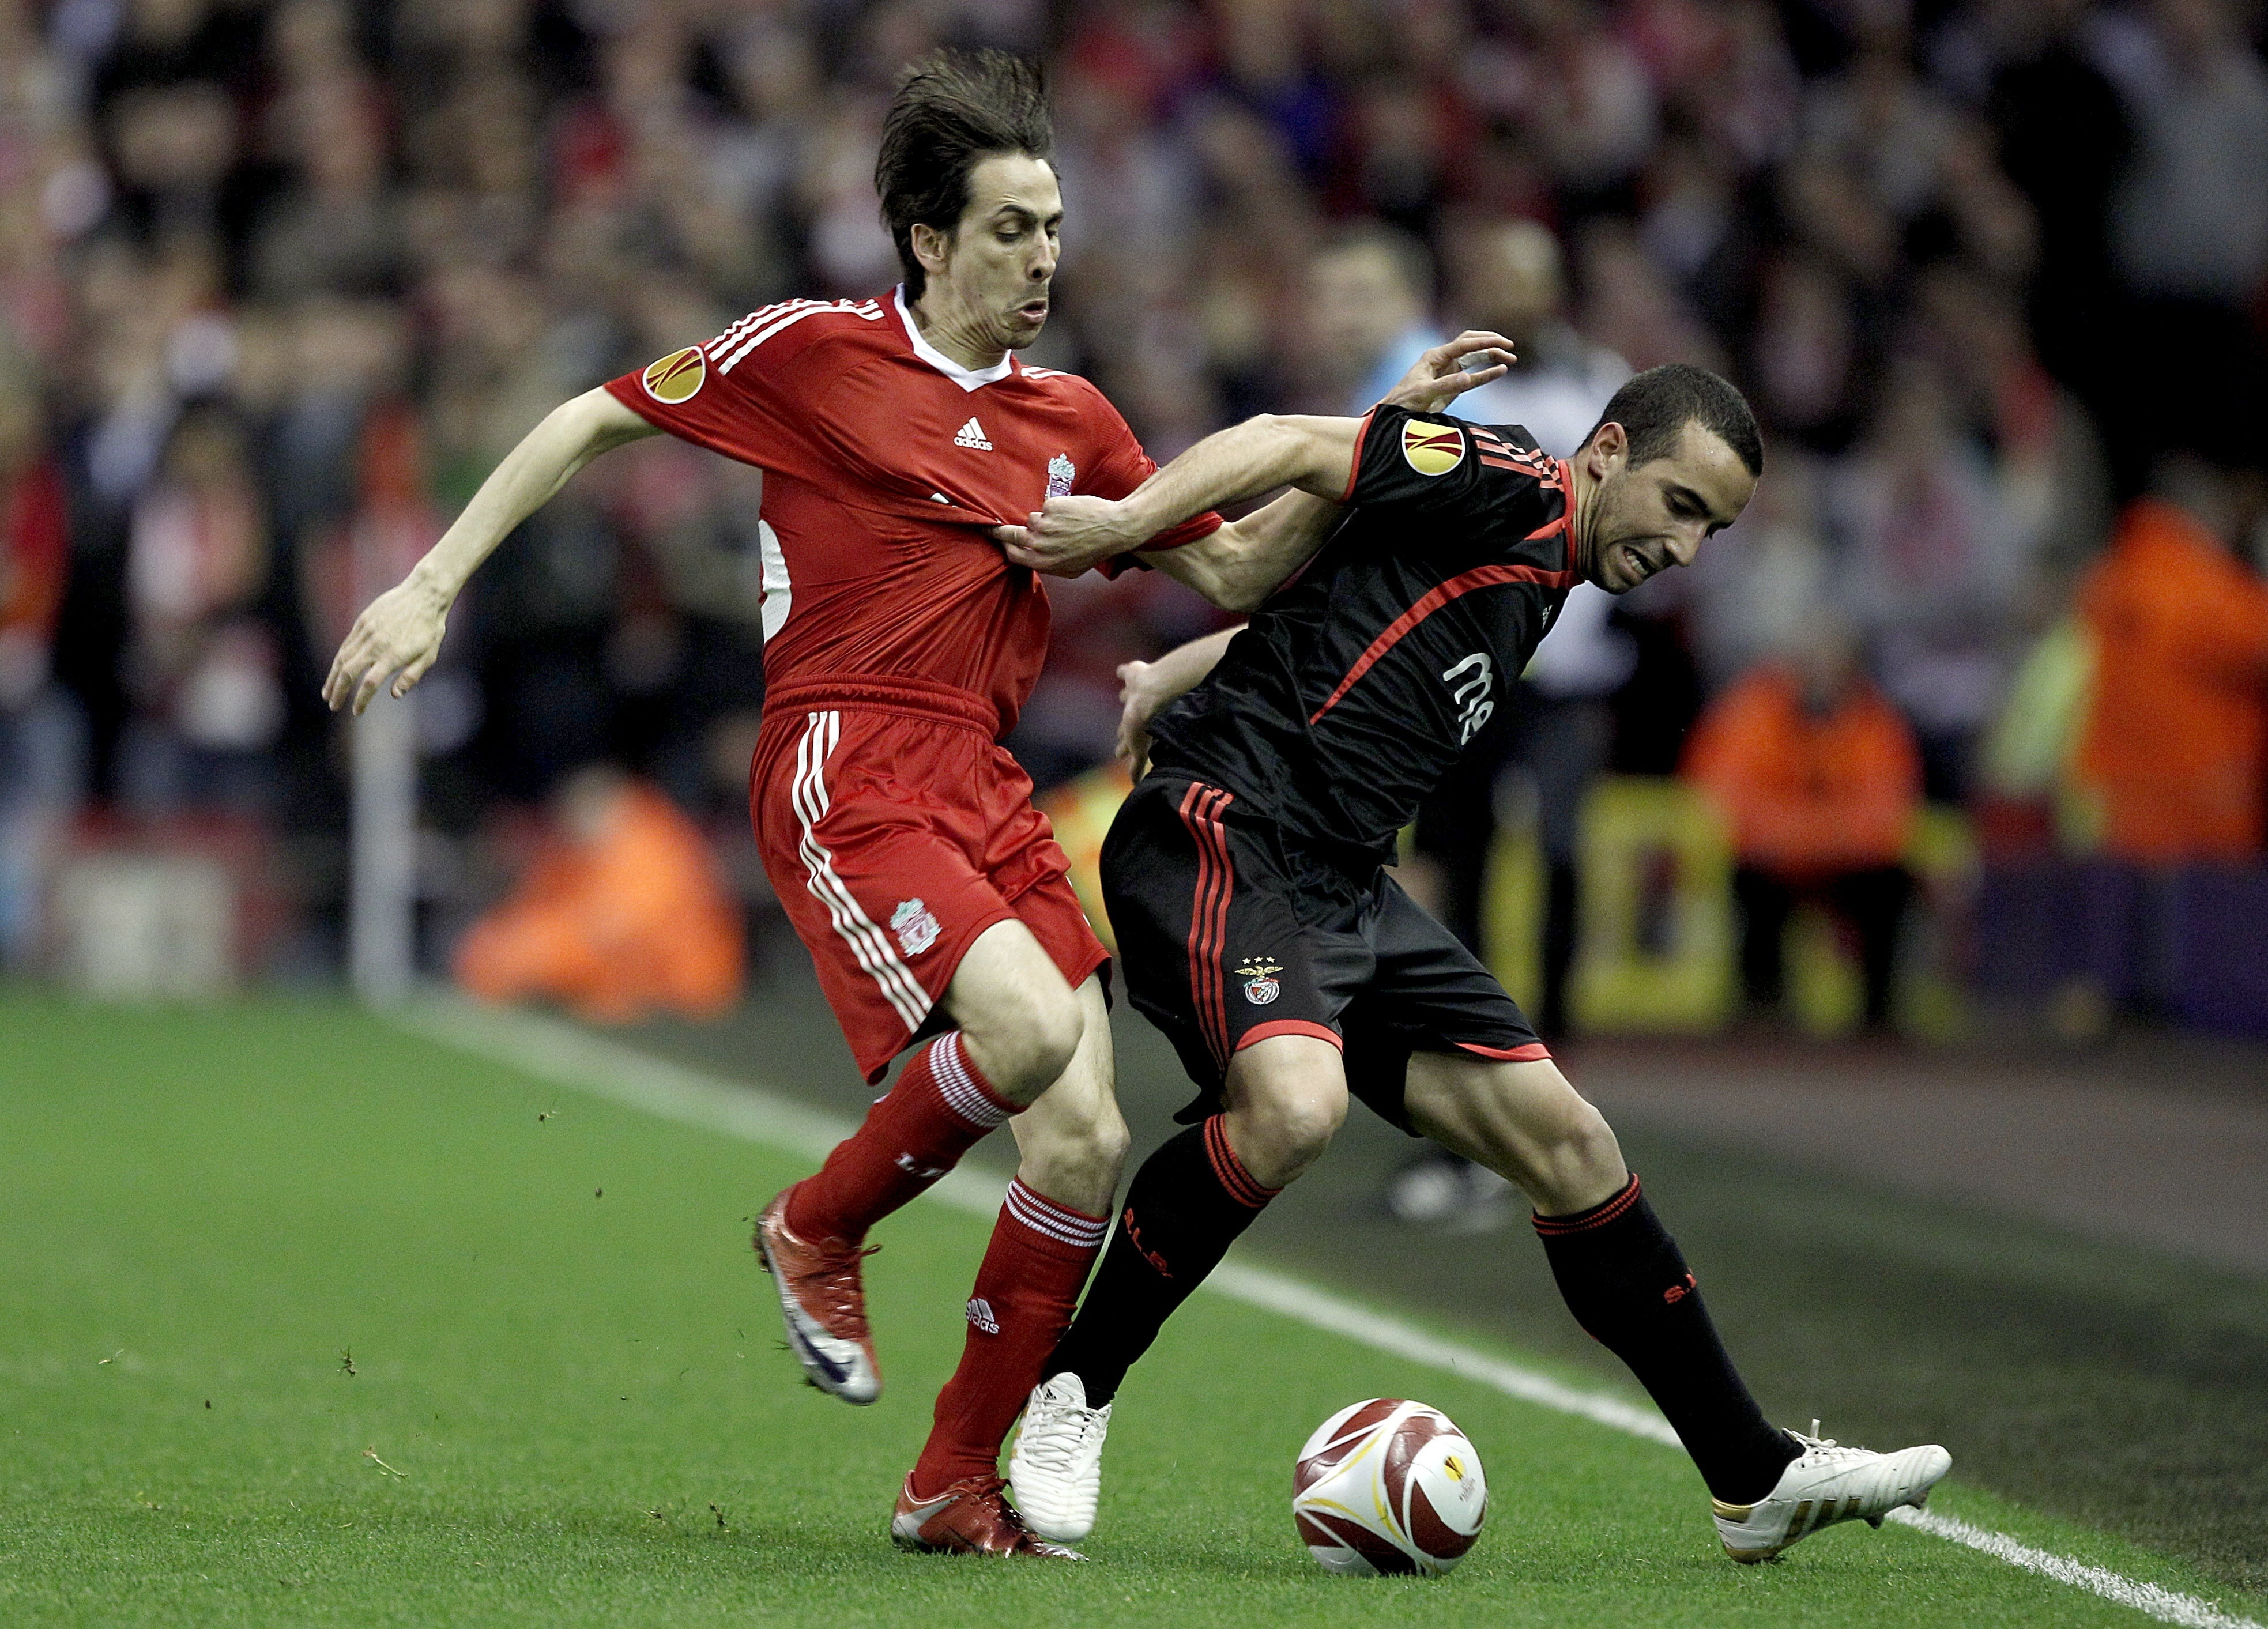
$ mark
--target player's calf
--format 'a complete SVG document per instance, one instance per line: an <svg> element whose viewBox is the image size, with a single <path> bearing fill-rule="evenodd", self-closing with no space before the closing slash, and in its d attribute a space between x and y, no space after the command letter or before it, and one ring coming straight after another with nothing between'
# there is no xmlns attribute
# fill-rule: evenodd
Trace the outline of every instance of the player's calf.
<svg viewBox="0 0 2268 1629"><path fill-rule="evenodd" d="M1612 1196L1630 1180L1616 1138L1603 1117L1570 1085L1551 1061L1484 1061L1464 1054L1417 1053L1410 1058L1404 1101L1413 1126L1439 1144L1499 1174L1518 1185L1545 1216L1584 1210Z"/></svg>

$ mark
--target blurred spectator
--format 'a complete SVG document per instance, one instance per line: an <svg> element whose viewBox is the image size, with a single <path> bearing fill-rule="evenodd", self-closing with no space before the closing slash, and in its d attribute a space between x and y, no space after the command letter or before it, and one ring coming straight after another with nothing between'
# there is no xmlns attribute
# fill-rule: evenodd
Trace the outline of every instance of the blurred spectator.
<svg viewBox="0 0 2268 1629"><path fill-rule="evenodd" d="M1571 458L1596 422L1609 397L1631 374L1631 366L1612 350L1585 337L1567 319L1565 258L1557 236L1535 220L1517 220L1482 225L1467 233L1460 247L1453 300L1454 327L1496 331L1513 341L1518 361L1505 378L1458 399L1456 414L1476 423L1521 425L1551 457Z"/></svg>
<svg viewBox="0 0 2268 1629"><path fill-rule="evenodd" d="M53 649L69 566L65 497L57 465L40 443L37 398L19 375L0 392L0 969L25 965L38 944L44 871L82 786L78 717L63 693L50 682Z"/></svg>
<svg viewBox="0 0 2268 1629"><path fill-rule="evenodd" d="M1944 371L1921 356L1907 356L1894 365L1877 416L1860 441L1829 477L1828 516L1845 552L1843 596L1874 649L1877 674L1919 735L1930 795L1953 802L1965 797L1975 739L1997 711L2023 630L2018 612L2043 533L2042 519L2014 504L2001 468L1964 420Z"/></svg>
<svg viewBox="0 0 2268 1629"><path fill-rule="evenodd" d="M2232 471L2186 453L2162 462L2152 494L2127 510L2109 551L2080 584L2078 606L2096 660L2077 763L2080 780L2098 805L2100 846L2113 857L2151 863L2254 860L2262 850L2264 777L2268 775L2268 587L2249 558L2268 505L2268 483L2257 468Z"/></svg>
<svg viewBox="0 0 2268 1629"><path fill-rule="evenodd" d="M1415 833L1415 850L1431 864L1432 906L1467 944L1481 948L1482 893L1498 826L1498 788L1511 765L1529 782L1547 871L1542 1001L1536 1017L1543 1034L1556 1037L1565 1030L1567 977L1574 955L1578 830L1586 792L1606 763L1612 726L1602 701L1630 678L1635 658L1628 636L1609 623L1612 597L1586 583L1572 590L1501 716L1482 729L1424 807ZM1631 369L1611 351L1584 338L1565 319L1564 262L1557 238L1538 222L1517 221L1481 225L1468 237L1458 269L1455 327L1492 328L1513 341L1520 361L1504 379L1461 398L1453 410L1475 422L1521 425L1551 456L1573 455Z"/></svg>
<svg viewBox="0 0 2268 1629"><path fill-rule="evenodd" d="M132 509L127 554L129 630L123 671L135 711L120 748L119 785L128 803L150 812L172 812L194 805L218 805L254 812L269 807L275 788L268 750L282 731L285 710L276 636L255 608L268 585L271 540L239 424L220 409L202 406L183 415L168 442L155 481Z"/></svg>
<svg viewBox="0 0 2268 1629"><path fill-rule="evenodd" d="M1783 992L1783 936L1794 905L1806 899L1826 906L1846 924L1858 940L1867 1028L1889 1028L1898 924L1912 882L1901 860L1919 803L1920 773L1912 738L1897 712L1862 674L1852 630L1822 615L1783 660L1759 667L1710 704L1688 745L1683 772L1714 800L1731 828L1736 862L1734 888L1742 920L1740 962L1745 995L1756 1011L1777 1008Z"/></svg>
<svg viewBox="0 0 2268 1629"><path fill-rule="evenodd" d="M461 986L483 1001L550 999L593 1021L624 1022L663 1010L696 1017L715 1016L737 999L743 977L743 945L737 906L723 890L701 834L666 797L610 770L594 767L569 778L555 801L554 832L512 895L475 924L456 949L455 973Z"/></svg>
<svg viewBox="0 0 2268 1629"><path fill-rule="evenodd" d="M2268 71L2244 39L2235 10L2222 0L2157 0L2145 11L2105 17L2104 55L2127 100L2139 133L2134 163L2116 201L2113 217L2117 260L2129 286L2145 294L2195 298L2235 306L2251 299L2268 271Z"/></svg>
<svg viewBox="0 0 2268 1629"><path fill-rule="evenodd" d="M1316 397L1332 411L1361 415L1377 403L1424 351L1446 339L1432 317L1433 271L1430 257L1421 243L1389 227L1367 223L1347 230L1318 250L1307 268L1307 326L1309 363Z"/></svg>

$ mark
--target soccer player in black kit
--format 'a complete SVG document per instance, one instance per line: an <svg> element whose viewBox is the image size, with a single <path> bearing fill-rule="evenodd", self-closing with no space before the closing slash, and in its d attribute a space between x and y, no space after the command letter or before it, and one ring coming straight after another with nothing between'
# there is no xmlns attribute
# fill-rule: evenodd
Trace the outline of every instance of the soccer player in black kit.
<svg viewBox="0 0 2268 1629"><path fill-rule="evenodd" d="M1720 1539L1734 1560L1763 1561L1826 1524L1920 1504L1951 1462L1935 1445L1880 1455L1781 1430L1766 1420L1721 1345L1689 1267L1628 1170L1609 1124L1568 1083L1493 974L1386 874L1399 830L1519 674L1579 579L1619 593L1694 555L1749 502L1764 462L1757 425L1738 390L1706 370L1674 364L1634 377L1572 461L1547 458L1523 431L1383 405L1363 419L1263 416L1202 441L1123 500L1056 499L1005 547L1019 562L1057 571L1130 549L1186 517L1287 485L1348 506L1304 574L1265 600L1245 629L1188 646L1130 676L1128 733L1150 735L1150 766L1115 822L1102 852L1103 881L1130 999L1172 1039L1200 1095L1180 1117L1191 1127L1152 1154L1131 1183L1101 1267L1029 1404L1010 1476L1019 1509L1036 1532L1068 1542L1092 1528L1110 1404L1127 1369L1266 1203L1323 1151L1353 1096L1393 1124L1497 1170L1527 1192L1554 1277L1576 1321L1628 1365L1676 1430L1708 1486ZM1433 354L1445 382L1464 339Z"/></svg>

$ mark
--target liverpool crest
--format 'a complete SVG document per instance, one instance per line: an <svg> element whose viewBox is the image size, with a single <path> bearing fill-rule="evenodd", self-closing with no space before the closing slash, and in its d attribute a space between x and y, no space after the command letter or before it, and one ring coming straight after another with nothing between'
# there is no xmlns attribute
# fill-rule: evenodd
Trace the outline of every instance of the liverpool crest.
<svg viewBox="0 0 2268 1629"><path fill-rule="evenodd" d="M1076 467L1065 454L1058 453L1050 459L1048 468L1047 497L1067 496L1071 492L1076 475Z"/></svg>
<svg viewBox="0 0 2268 1629"><path fill-rule="evenodd" d="M916 956L924 952L935 943L940 932L939 920L920 898L914 898L900 903L890 919L890 927L895 933L903 955Z"/></svg>
<svg viewBox="0 0 2268 1629"><path fill-rule="evenodd" d="M1267 1005L1277 999L1280 993L1280 984L1273 976L1284 969L1263 956L1247 959L1237 969L1239 975L1248 981L1243 987L1246 999L1254 1005Z"/></svg>

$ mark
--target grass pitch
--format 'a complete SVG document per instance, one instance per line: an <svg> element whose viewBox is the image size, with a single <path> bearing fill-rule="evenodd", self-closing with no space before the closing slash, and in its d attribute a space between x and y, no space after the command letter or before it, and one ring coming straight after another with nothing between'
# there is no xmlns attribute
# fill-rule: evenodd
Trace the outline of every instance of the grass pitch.
<svg viewBox="0 0 2268 1629"><path fill-rule="evenodd" d="M1735 1569L1718 1552L1699 1484L1680 1456L1214 1297L1194 1301L1127 1388L1111 1445L1102 1527L1076 1569L900 1556L883 1537L890 1501L961 1344L960 1301L986 1233L981 1220L922 1205L885 1224L869 1279L888 1389L877 1407L854 1411L798 1386L745 1242L745 1217L804 1162L561 1092L326 1004L268 1003L208 1012L125 1012L0 995L0 1623L42 1624L1224 1624L1486 1621L1521 1624L2095 1625L2147 1621L2131 1611L1914 1532L1841 1528L1800 1545L1781 1566ZM1375 1394L1416 1396L1450 1412L1477 1444L1494 1489L1491 1525L1460 1571L1445 1581L1338 1581L1315 1570L1291 1536L1290 1458L1313 1425L1348 1401ZM2258 1613L2175 1564L1954 1487L1935 1506L2123 1572Z"/></svg>

